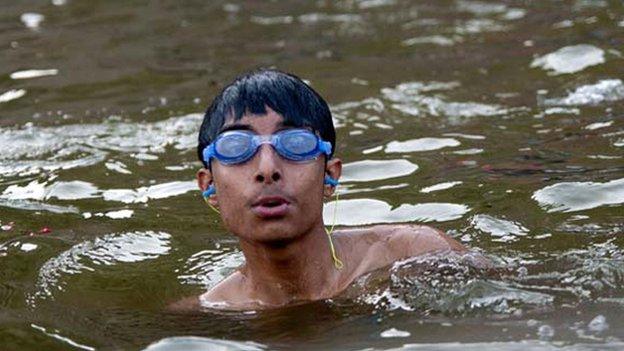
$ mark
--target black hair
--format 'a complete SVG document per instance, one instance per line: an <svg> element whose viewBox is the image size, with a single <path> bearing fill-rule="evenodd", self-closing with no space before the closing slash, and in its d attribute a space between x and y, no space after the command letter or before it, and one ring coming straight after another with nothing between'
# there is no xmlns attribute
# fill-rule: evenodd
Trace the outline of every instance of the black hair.
<svg viewBox="0 0 624 351"><path fill-rule="evenodd" d="M222 90L215 98L207 110L200 128L197 151L200 160L206 168L210 167L203 159L203 149L215 139L226 121L231 119L235 121L239 120L246 114L266 114L267 106L282 116L286 124L298 127L307 127L318 133L322 139L331 143L332 147L332 154L329 158L334 154L336 137L331 113L325 100L313 89L298 77L294 75L271 69L261 69L240 76Z"/></svg>

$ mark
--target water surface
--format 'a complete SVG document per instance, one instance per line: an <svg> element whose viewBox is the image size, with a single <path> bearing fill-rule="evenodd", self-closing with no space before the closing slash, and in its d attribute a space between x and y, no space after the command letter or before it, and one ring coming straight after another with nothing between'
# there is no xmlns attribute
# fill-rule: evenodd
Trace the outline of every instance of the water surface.
<svg viewBox="0 0 624 351"><path fill-rule="evenodd" d="M123 2L55 0L4 3L0 23L3 52L0 62L0 202L0 342L8 349L206 349L483 350L622 349L624 341L624 83L624 6L619 1L446 1L360 0L297 2L193 1ZM253 67L275 67L299 74L324 96L332 108L338 135L337 153L345 163L335 223L342 226L401 222L426 223L442 230L494 261L495 269L483 269L472 255L427 256L401 262L386 270L363 276L340 298L269 311L180 315L164 311L169 302L205 291L244 262L236 242L202 200L194 185L197 131L206 105L227 81ZM326 222L333 222L334 200L324 208Z"/></svg>

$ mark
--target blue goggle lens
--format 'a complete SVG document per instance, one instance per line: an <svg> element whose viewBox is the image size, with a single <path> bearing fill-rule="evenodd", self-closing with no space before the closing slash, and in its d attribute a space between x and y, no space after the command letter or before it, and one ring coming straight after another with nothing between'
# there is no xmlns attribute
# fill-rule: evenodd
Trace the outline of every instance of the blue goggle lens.
<svg viewBox="0 0 624 351"><path fill-rule="evenodd" d="M323 152L328 156L331 154L331 144L322 140L316 135L310 131L305 129L295 129L280 132L267 136L262 136L246 131L233 131L225 132L217 137L213 143L206 147L203 153L204 160L208 163L212 157L217 158L221 163L228 164L235 164L244 162L251 158L262 144L266 143L270 143L281 157L295 161L301 161L313 159Z"/></svg>
<svg viewBox="0 0 624 351"><path fill-rule="evenodd" d="M279 136L279 141L282 147L290 153L297 155L304 155L312 153L316 151L318 147L318 141L317 136L309 132L285 132Z"/></svg>

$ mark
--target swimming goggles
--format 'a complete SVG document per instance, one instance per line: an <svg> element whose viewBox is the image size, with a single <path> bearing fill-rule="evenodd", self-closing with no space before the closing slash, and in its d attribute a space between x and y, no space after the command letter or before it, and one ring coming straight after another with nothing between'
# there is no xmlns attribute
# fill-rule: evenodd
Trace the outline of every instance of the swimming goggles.
<svg viewBox="0 0 624 351"><path fill-rule="evenodd" d="M289 129L270 135L258 135L248 131L227 131L221 134L209 145L203 150L203 158L205 162L209 164L212 158L216 158L219 162L227 165L238 164L245 162L252 158L262 144L271 144L277 153L283 158L294 161L305 161L314 159L323 153L328 156L330 155L332 150L331 143L324 141L318 136L309 130L303 129Z"/></svg>

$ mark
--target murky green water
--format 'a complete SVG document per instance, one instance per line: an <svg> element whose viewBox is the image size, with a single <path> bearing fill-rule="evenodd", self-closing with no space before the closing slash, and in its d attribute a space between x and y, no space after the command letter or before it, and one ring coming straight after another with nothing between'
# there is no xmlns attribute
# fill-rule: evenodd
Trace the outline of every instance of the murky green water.
<svg viewBox="0 0 624 351"><path fill-rule="evenodd" d="M106 349L189 349L193 347L255 349L373 349L438 350L611 349L624 349L624 41L624 4L620 1L574 1L506 2L369 0L274 2L126 1L3 1L0 17L0 227L0 350ZM426 221L493 259L498 269L485 272L473 266L469 257L425 257L395 265L390 273L363 277L344 298L264 312L180 315L164 312L167 303L206 290L243 262L235 242L201 200L193 181L198 165L194 148L202 111L219 89L236 75L257 66L272 66L301 75L326 97L333 110L339 138L338 154L346 163L337 220L340 225ZM328 203L326 219L334 208Z"/></svg>

